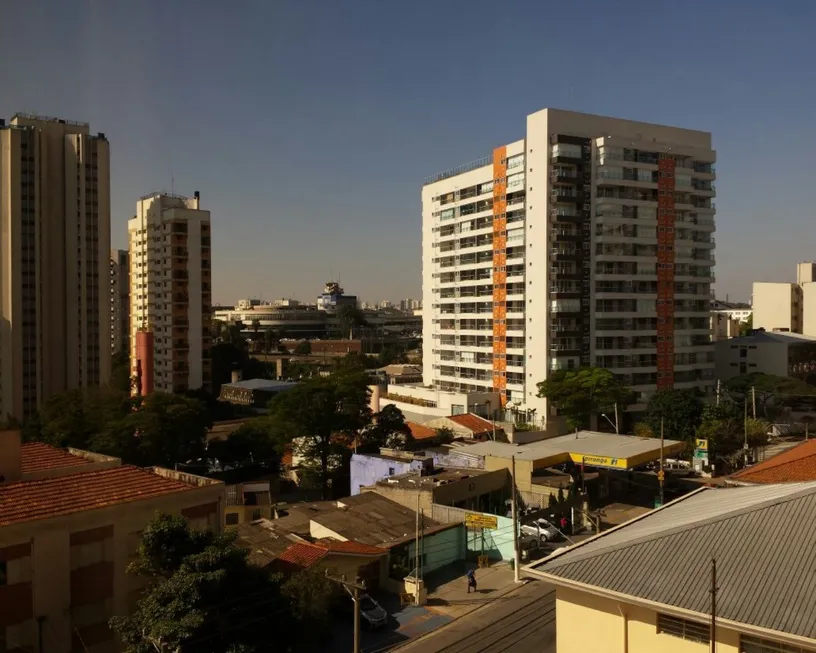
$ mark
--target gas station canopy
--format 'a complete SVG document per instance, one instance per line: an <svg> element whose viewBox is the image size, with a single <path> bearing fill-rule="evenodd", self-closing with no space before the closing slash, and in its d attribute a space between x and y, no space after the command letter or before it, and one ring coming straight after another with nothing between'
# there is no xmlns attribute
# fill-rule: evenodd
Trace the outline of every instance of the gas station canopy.
<svg viewBox="0 0 816 653"><path fill-rule="evenodd" d="M508 459L514 457L518 461L532 461L534 468L550 467L570 461L592 467L624 470L633 468L660 459L660 439L621 435L590 431L579 431L575 433L519 445L492 441L483 442L467 446L465 450L470 454ZM663 447L664 457L684 450L686 445L683 441L664 440Z"/></svg>

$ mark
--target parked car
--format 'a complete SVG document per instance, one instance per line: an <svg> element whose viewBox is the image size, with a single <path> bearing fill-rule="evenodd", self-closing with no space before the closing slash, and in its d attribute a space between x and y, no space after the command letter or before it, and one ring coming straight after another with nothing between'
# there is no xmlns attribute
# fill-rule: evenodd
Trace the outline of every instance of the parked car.
<svg viewBox="0 0 816 653"><path fill-rule="evenodd" d="M368 628L374 630L382 627L386 625L388 621L389 615L382 606L367 594L364 594L359 597L360 607L361 624L364 628Z"/></svg>
<svg viewBox="0 0 816 653"><path fill-rule="evenodd" d="M548 542L560 540L562 536L558 529L545 519L541 518L530 523L521 526L521 532L526 535L532 535L537 536L541 541Z"/></svg>

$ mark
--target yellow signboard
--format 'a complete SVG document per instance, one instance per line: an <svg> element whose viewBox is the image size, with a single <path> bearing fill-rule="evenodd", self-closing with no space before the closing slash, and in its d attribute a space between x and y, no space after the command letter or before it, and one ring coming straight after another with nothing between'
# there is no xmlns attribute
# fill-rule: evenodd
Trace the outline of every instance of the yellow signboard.
<svg viewBox="0 0 816 653"><path fill-rule="evenodd" d="M498 525L498 521L496 516L474 513L466 513L465 520L465 524L467 528L497 529Z"/></svg>
<svg viewBox="0 0 816 653"><path fill-rule="evenodd" d="M627 459L623 458L615 458L603 456L576 454L578 453L570 453L571 460L576 463L596 467L602 467L620 469L628 469Z"/></svg>
<svg viewBox="0 0 816 653"><path fill-rule="evenodd" d="M702 451L708 451L708 440L706 439L696 439L696 449Z"/></svg>

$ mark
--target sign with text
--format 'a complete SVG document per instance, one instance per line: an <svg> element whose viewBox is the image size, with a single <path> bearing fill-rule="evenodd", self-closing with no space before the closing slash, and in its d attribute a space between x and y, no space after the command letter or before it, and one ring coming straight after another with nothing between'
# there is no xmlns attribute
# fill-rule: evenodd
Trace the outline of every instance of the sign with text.
<svg viewBox="0 0 816 653"><path fill-rule="evenodd" d="M498 520L496 516L476 513L466 513L465 520L465 524L467 528L478 529L498 529Z"/></svg>
<svg viewBox="0 0 816 653"><path fill-rule="evenodd" d="M587 466L612 468L617 469L628 469L627 460L624 458L616 458L604 456L575 454L571 452L570 456L573 462L582 464Z"/></svg>
<svg viewBox="0 0 816 653"><path fill-rule="evenodd" d="M708 440L706 439L696 439L696 449L702 451L708 451Z"/></svg>

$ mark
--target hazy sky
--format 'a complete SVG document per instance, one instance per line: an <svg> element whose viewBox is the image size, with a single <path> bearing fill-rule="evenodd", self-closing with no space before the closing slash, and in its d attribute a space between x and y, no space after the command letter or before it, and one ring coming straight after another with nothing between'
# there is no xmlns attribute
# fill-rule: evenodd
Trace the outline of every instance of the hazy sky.
<svg viewBox="0 0 816 653"><path fill-rule="evenodd" d="M492 147L523 137L526 114L550 106L712 131L717 152L717 295L747 300L752 280L791 280L796 260L816 258L813 203L816 169L816 82L816 2L809 0L558 1L348 0L161 0L10 0L0 3L0 117L23 111L88 121L111 140L113 246L126 246L126 224L140 195L172 187L181 194L200 190L204 207L212 210L214 302L227 303L246 296L314 298L326 280L339 275L346 290L370 301L420 295L420 188L423 177L491 153Z"/></svg>

